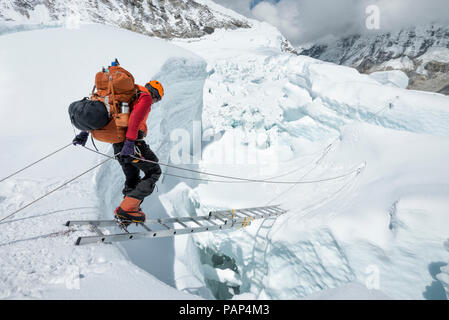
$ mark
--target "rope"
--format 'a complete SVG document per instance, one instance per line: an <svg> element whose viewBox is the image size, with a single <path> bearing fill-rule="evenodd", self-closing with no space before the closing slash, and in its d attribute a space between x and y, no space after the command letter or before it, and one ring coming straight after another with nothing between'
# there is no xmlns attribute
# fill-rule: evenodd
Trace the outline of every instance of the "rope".
<svg viewBox="0 0 449 320"><path fill-rule="evenodd" d="M284 195L286 194L297 186L297 184L294 184L290 186L285 190L276 195L269 201L264 205L266 206L272 203L276 200L280 198ZM300 179L302 179L304 178L317 168L320 163L324 158L327 154L330 149L330 146L328 146L325 151L325 152L322 157L321 157L315 162L315 166L313 167L307 172L303 175L302 175Z"/></svg>
<svg viewBox="0 0 449 320"><path fill-rule="evenodd" d="M184 179L188 179L192 180L208 182L221 183L251 183L247 181L234 181L224 180L208 179L202 178L188 177L180 175L173 174L167 173L164 172L163 175L168 176ZM265 179L262 181L266 181L281 177L288 175L305 168L306 167L311 163L308 163L308 164L301 167L296 168L290 171L277 176L273 176ZM93 150L87 147L84 148L88 149L88 150L107 157L112 157ZM139 158L138 158L136 159L143 160ZM180 169L184 169L186 168L182 168Z"/></svg>
<svg viewBox="0 0 449 320"><path fill-rule="evenodd" d="M139 158L134 156L130 156L133 158L145 162L161 165L172 168L191 172L224 178L229 179L242 181L254 183L259 183L282 184L307 184L323 182L339 179L350 175L356 172L360 172L361 168L359 168L338 176L323 179L306 181L273 181L266 179L252 179L230 176L222 175L201 171L179 167L179 166L172 165L165 163L144 159ZM111 159L116 159L113 157L96 151L87 147L83 147L91 151L100 154ZM178 176L187 179L191 179L195 180L199 178L192 178L188 177ZM224 183L228 183L230 181L219 181Z"/></svg>
<svg viewBox="0 0 449 320"><path fill-rule="evenodd" d="M12 177L30 167L42 161L59 152L72 145L72 143L71 143L67 145L63 147L62 147L55 151L34 162L19 170L9 175L1 180L0 181L1 182L2 182Z"/></svg>
<svg viewBox="0 0 449 320"><path fill-rule="evenodd" d="M164 173L165 175L185 179L223 183L259 183L282 184L293 184L292 187L279 194L271 201L269 203L283 195L299 184L308 184L317 183L335 180L345 177L357 172L357 175L361 173L363 167L360 167L344 174L334 177L316 180L304 181L271 181L272 179L284 176L299 170L303 167L299 168L278 176L265 179L250 179L246 178L222 175L207 172L184 168L177 166L135 157L136 156L130 156L133 158L141 161L161 165L172 168L191 172L201 174L229 179L239 181L218 180L198 178L188 177L172 174ZM109 158L75 177L58 187L17 210L4 218L0 219L1 222L12 216L35 203L67 185L80 177L84 175L108 161L115 158L118 154L113 157L87 147L82 146L88 150ZM74 143L70 143L15 172L0 180L0 183L12 177L38 163L48 158L72 145ZM338 139L337 139L327 147L320 159L315 162L316 166L302 177L304 177L310 173L328 153L333 145ZM388 108L392 109L394 104L390 103L389 105L376 112L372 117L376 116Z"/></svg>
<svg viewBox="0 0 449 320"><path fill-rule="evenodd" d="M0 222L1 222L21 211L26 208L30 206L38 201L59 190L70 183L82 176L86 174L96 168L102 165L106 162L110 160L111 159L108 159L96 165L88 170L84 172L64 183L58 187L38 198L24 206L5 217L1 219L0 218Z"/></svg>
<svg viewBox="0 0 449 320"><path fill-rule="evenodd" d="M153 161L141 159L132 156L133 158L144 161L162 165L178 169L183 170L219 177L249 182L267 182L272 179L281 177L297 171L302 168L295 169L282 175L261 180L248 179L236 177L220 175L198 171L184 168L162 163L158 163ZM73 143L67 145L62 147L38 160L11 174L4 178L0 180L0 183L14 176L23 171L44 160L59 152L72 145ZM169 174L164 175L182 178L196 180L212 182L227 183L232 183L228 181L206 179L185 177L177 175ZM387 106L382 108L370 116L368 120L376 116L388 108L392 109L394 105L390 102ZM96 152L104 156L108 156L99 152L92 140L93 146L95 147L96 151L95 151L84 146L88 150ZM326 149L327 152L338 139L337 137ZM283 183L296 183L294 182L280 182ZM272 183L278 183L277 181Z"/></svg>
<svg viewBox="0 0 449 320"><path fill-rule="evenodd" d="M325 149L323 152L321 157L316 161L315 165L311 170L301 177L301 179L308 175L311 171L313 171L316 167L325 157L330 151L331 149L334 145L339 139L339 137L338 137L332 141ZM286 194L295 188L296 184L294 184L285 190L285 191L281 192L275 196L272 200L268 201L266 205L270 204L270 203ZM378 115L387 109L393 109L394 105L391 101L388 105L380 109L366 120L370 120ZM362 173L358 170L358 174ZM366 163L365 161L365 165L366 167Z"/></svg>

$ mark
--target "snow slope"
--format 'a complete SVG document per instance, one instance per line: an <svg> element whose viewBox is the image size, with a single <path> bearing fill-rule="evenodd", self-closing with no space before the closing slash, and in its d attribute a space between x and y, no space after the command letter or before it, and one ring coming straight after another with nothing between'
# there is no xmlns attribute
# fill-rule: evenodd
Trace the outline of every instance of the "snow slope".
<svg viewBox="0 0 449 320"><path fill-rule="evenodd" d="M273 28L263 23L250 30L238 30L226 33L217 32L198 41L177 40L173 42L202 56L208 63L209 76L204 87L203 128L209 135L218 133L218 138L204 149L200 166L202 170L253 178L282 177L276 180L297 181L310 181L347 174L342 178L322 183L287 186L268 184L201 184L193 189L181 184L161 198L170 215L198 215L207 213L211 208L237 208L279 203L290 212L276 220L267 220L240 231L193 235L193 239L176 238L175 274L179 275L178 288L188 290L205 284L217 298L289 299L306 297L325 289L342 287L357 281L394 299L435 299L443 295L431 285L436 279L430 271L436 263L445 262L449 257L442 245L448 234L448 195L449 99L443 95L405 90L359 73L354 69L281 52L282 36Z"/></svg>
<svg viewBox="0 0 449 320"><path fill-rule="evenodd" d="M70 142L74 135L68 116L68 105L73 101L88 95L92 88L95 74L103 66L108 65L116 56L126 69L132 71L138 83L145 83L170 59L175 62L194 65L204 63L197 57L185 50L163 41L112 27L92 24L83 26L79 29L58 28L9 34L0 36L0 61L2 72L0 76L0 102L4 121L1 127L2 145L9 152L2 152L0 159L2 177ZM109 209L121 200L116 198L107 209L104 205L105 195L96 196L98 189L113 182L112 174L105 181L102 170L95 170L0 224L0 299L197 299L197 297L177 291L132 263L124 250L115 246L74 247L76 237L94 234L87 228L68 228L63 225L68 220L99 219ZM0 184L0 218L5 216L105 159L77 147L72 146L55 156ZM108 152L109 145L96 142L101 151ZM104 46L113 39L123 46ZM172 94L168 85L167 101ZM157 114L159 106L155 105L153 114ZM116 186L118 190L123 185L121 180ZM113 212L109 210L107 218L111 218Z"/></svg>
<svg viewBox="0 0 449 320"><path fill-rule="evenodd" d="M219 30L200 39L168 42L105 26L89 25L73 30L59 28L0 36L0 65L1 106L5 119L14 119L1 128L5 151L0 158L2 176L71 141L73 134L66 112L68 104L90 92L95 71L115 57L134 74L139 84L156 76L166 87L165 100L154 106L149 119L150 134L147 140L163 162L175 162L178 157L176 128L188 133L192 143L202 136L201 151L192 146L188 156L203 155L199 162L184 166L234 176L310 183L290 185L198 182L166 176L158 183L158 191L143 203L143 209L152 217L203 215L215 208L236 208L278 203L290 211L284 216L255 223L244 229L177 237L158 241L150 239L111 246L73 247L76 237L93 233L89 229L69 230L62 225L67 219L108 218L119 199L124 179L115 161L108 162L98 170L1 224L0 248L1 298L145 298L176 299L205 298L242 299L351 298L435 299L445 297L448 254L443 244L448 237L448 215L449 98L438 94L410 91L361 74L354 69L282 52L284 39L276 29L265 23L257 23L251 29ZM53 159L1 184L0 204L2 217L103 159L85 150L72 147ZM125 46L110 48L102 44L113 35ZM99 143L101 151L110 152L109 146ZM327 182L311 182L335 177ZM178 172L164 169L166 174Z"/></svg>

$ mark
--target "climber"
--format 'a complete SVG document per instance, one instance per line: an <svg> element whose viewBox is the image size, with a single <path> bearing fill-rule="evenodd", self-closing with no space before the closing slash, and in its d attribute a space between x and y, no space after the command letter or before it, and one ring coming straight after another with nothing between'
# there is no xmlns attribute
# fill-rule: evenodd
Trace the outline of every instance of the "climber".
<svg viewBox="0 0 449 320"><path fill-rule="evenodd" d="M125 222L144 222L146 217L140 206L145 197L149 196L153 191L158 180L162 172L160 166L157 164L158 158L150 148L144 139L147 133L147 128L146 121L150 112L152 104L160 101L164 94L164 90L161 84L154 80L149 82L144 86L136 85L137 96L129 105L130 112L126 130L126 134L122 142L113 143L113 149L117 159L121 166L125 176L125 185L122 191L124 199L116 209L114 213L115 217ZM88 131L81 131L73 141L73 145L85 145L87 141L89 133ZM140 179L140 170L145 175ZM141 160L149 160L153 162L145 162ZM96 139L95 131L93 135Z"/></svg>

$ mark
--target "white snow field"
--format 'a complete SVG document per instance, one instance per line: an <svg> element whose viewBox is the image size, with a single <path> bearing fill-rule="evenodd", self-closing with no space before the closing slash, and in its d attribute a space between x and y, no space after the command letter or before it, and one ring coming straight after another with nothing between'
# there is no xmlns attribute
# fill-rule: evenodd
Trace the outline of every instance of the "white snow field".
<svg viewBox="0 0 449 320"><path fill-rule="evenodd" d="M216 183L162 176L156 192L143 202L143 209L151 218L207 214L212 208L239 208L278 204L290 211L276 220L267 219L240 230L125 242L119 245L91 245L77 248L73 245L77 236L93 234L89 228L69 229L63 226L64 221L110 218L121 197L124 178L118 163L112 161L0 224L0 298L42 298L259 299L446 299L449 253L443 244L449 237L449 163L449 98L442 95L412 91L401 88L405 79L400 75L383 75L376 78L360 74L354 69L282 52L280 48L284 39L276 29L265 23L253 22L252 29L229 31L219 30L200 39L168 42L105 26L85 25L73 30L57 28L0 35L0 103L5 122L0 131L3 144L0 172L3 176L70 142L74 136L67 113L69 103L89 94L96 71L115 57L142 83L154 77L164 84L165 98L150 113L148 142L161 161L176 163L179 136L188 131L193 159L201 153L201 161L183 166L226 175L269 180L264 183ZM55 157L0 184L1 218L104 159L100 156L78 147L70 147ZM163 168L165 173L187 176L187 172ZM96 143L102 152L112 153L108 145ZM304 182L293 184L274 184L269 181ZM108 46L114 37L122 46ZM209 176L189 174L194 178L213 178Z"/></svg>
<svg viewBox="0 0 449 320"><path fill-rule="evenodd" d="M170 216L204 214L212 208L242 208L278 203L290 211L276 220L266 220L236 232L205 233L175 240L176 255L175 268L178 289L198 288L206 283L216 297L240 299L295 299L309 296L317 298L322 289L339 289L323 292L322 298L339 298L446 299L447 276L443 274L449 255L443 245L449 234L449 164L449 98L442 95L405 90L402 75L386 74L378 78L360 74L354 69L323 62L306 57L282 53L279 48L282 39L277 30L265 24L259 24L251 30L218 31L197 41L181 40L173 42L201 56L208 62L209 77L204 87L203 129L207 134L224 132L221 138L205 147L200 165L201 170L251 178L279 177L272 180L295 181L310 181L330 178L353 172L339 179L318 183L289 185L236 183L230 184L201 184L194 189L181 185L162 197ZM361 286L366 288L364 295L358 291Z"/></svg>
<svg viewBox="0 0 449 320"><path fill-rule="evenodd" d="M90 94L96 72L117 57L124 67L132 72L138 83L146 83L168 59L178 59L170 65L204 63L192 54L165 41L103 25L84 25L79 29L58 28L9 34L0 36L0 86L0 101L3 120L0 131L2 144L6 151L1 153L0 160L1 165L0 176L4 177L58 148L71 143L74 135L68 116L68 104ZM63 225L68 220L98 219L103 215L112 218L112 208L120 203L120 198L116 198L105 207L104 202L115 194L96 194L115 180L112 173L122 171L116 162L110 161L107 171L97 170L86 175L0 224L0 299L198 299L199 297L180 292L130 262L126 253L116 246L102 246L74 247L77 236L93 234L88 228L69 229ZM79 147L71 146L52 157L0 184L0 219L95 165L104 159ZM109 145L97 142L97 146L104 152L109 151ZM167 92L167 100L172 101L172 93ZM122 187L123 180L116 185L117 190ZM154 105L153 116L159 106Z"/></svg>

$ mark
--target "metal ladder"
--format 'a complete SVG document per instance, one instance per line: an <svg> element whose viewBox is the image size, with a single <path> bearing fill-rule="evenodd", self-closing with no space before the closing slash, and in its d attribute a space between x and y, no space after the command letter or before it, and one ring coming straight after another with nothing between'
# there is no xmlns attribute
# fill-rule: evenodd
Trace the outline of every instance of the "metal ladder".
<svg viewBox="0 0 449 320"><path fill-rule="evenodd" d="M270 206L227 210L211 211L208 216L185 217L147 220L145 223L137 223L136 226L143 230L139 232L129 232L127 228L117 220L97 220L75 221L67 221L66 227L88 225L98 234L95 236L87 236L78 238L75 245L82 245L94 243L108 243L146 238L168 237L178 235L229 229L236 229L248 226L254 220L272 217L276 217L288 212L277 205ZM118 227L125 232L114 234L105 234L99 229L102 227Z"/></svg>

